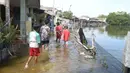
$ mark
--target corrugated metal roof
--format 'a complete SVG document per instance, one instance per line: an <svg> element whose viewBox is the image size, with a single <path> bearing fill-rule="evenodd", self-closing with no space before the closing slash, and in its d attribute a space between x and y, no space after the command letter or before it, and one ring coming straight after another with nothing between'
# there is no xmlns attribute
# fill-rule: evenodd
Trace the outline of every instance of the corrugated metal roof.
<svg viewBox="0 0 130 73"><path fill-rule="evenodd" d="M41 11L42 10L45 10L45 14L46 12L47 14L55 16L56 14L57 9L52 7L48 7L40 6ZM54 10L54 11L53 12L53 10Z"/></svg>

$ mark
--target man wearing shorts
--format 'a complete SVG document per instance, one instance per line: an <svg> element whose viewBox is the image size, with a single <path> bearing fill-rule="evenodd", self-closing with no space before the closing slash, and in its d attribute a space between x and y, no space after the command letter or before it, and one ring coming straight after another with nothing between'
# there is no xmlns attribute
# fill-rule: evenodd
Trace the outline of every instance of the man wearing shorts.
<svg viewBox="0 0 130 73"><path fill-rule="evenodd" d="M25 68L28 68L28 65L32 58L32 57L36 57L33 59L35 59L35 63L37 63L37 60L40 53L39 47L40 41L40 36L38 32L37 34L37 27L33 27L33 32L32 30L29 34L29 41L28 39L29 45L29 49L30 47L29 51L29 55L30 55L27 62L26 63Z"/></svg>
<svg viewBox="0 0 130 73"><path fill-rule="evenodd" d="M49 40L49 36L50 30L49 26L48 26L45 24L44 23L42 27L41 25L40 32L41 38L42 50L44 50L45 49L45 45L46 46L46 50L48 50Z"/></svg>

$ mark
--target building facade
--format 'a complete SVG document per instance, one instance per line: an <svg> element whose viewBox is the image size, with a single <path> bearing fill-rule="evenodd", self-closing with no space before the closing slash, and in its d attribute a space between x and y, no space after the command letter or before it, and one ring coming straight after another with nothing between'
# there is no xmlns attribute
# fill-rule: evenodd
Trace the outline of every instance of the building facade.
<svg viewBox="0 0 130 73"><path fill-rule="evenodd" d="M12 21L14 25L17 25L18 24L20 28L20 32L21 38L25 38L26 36L26 21L28 21L29 14L32 13L33 13L33 9L40 9L40 0L32 0L34 1L30 0L0 0L0 13L2 20L6 23L11 20L12 17ZM7 23L10 24L12 23Z"/></svg>

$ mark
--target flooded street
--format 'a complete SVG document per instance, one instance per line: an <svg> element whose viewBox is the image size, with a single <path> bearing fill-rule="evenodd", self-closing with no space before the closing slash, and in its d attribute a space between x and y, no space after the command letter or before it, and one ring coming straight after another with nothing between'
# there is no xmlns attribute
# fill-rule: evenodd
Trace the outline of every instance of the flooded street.
<svg viewBox="0 0 130 73"><path fill-rule="evenodd" d="M75 39L71 39L68 43L68 48L63 48L63 42L61 42L61 44L55 42L54 38L51 38L49 49L49 51L45 51L40 55L38 63L35 66L33 63L33 59L31 62L28 69L24 69L25 62L27 61L28 56L23 57L16 59L8 61L8 64L0 67L0 73L118 73L116 72L121 73L120 70L113 68L111 72L111 65L106 65L108 63L102 64L104 63L104 59L101 58L104 57L100 55L105 53L100 53L104 51L96 51L98 52L96 58L97 59L87 59L82 55L80 55L81 52L85 52L86 50L80 46L81 45L76 44ZM106 61L110 64L110 61ZM105 54L106 56L106 53Z"/></svg>
<svg viewBox="0 0 130 73"><path fill-rule="evenodd" d="M67 71L70 71L68 70L72 68L76 70L76 68L75 68L78 62L77 63L78 59L78 53L74 47L75 46L70 46L73 45L70 41L68 47L70 48L63 48L63 44L55 43L55 41L53 38L50 42L49 51L45 51L40 54L39 60L37 64L35 66L33 63L33 59L29 65L29 68L28 69L24 69L25 62L27 61L28 56L24 57L17 58L9 61L7 62L9 63L0 67L0 73L44 73L42 72L51 73L61 73L62 70L62 73L71 73Z"/></svg>

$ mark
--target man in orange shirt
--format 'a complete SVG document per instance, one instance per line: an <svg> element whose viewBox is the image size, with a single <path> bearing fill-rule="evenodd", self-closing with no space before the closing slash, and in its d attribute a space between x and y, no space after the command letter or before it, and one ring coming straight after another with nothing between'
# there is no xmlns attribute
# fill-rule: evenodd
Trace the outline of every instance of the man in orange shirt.
<svg viewBox="0 0 130 73"><path fill-rule="evenodd" d="M68 30L68 26L65 26L63 32L63 38L65 48L66 46L66 41L67 43L70 37L70 31Z"/></svg>

